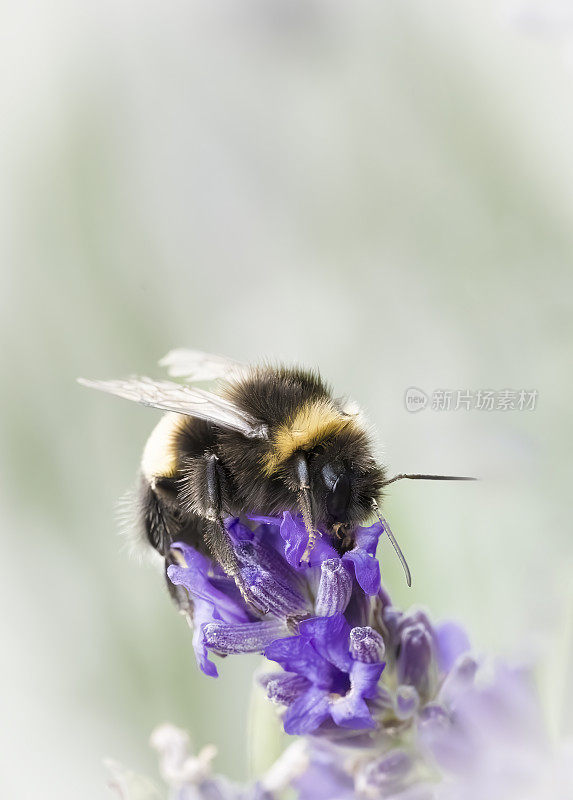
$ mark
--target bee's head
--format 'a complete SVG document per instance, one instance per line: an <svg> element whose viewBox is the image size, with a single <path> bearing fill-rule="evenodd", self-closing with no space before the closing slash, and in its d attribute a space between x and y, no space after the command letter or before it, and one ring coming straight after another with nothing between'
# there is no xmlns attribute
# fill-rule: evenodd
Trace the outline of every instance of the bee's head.
<svg viewBox="0 0 573 800"><path fill-rule="evenodd" d="M369 440L363 429L349 428L335 436L320 442L309 450L296 452L291 463L292 478L297 487L307 486L312 512L312 520L317 527L331 531L343 526L349 532L366 521L373 511L373 507L379 498L385 478L385 469L378 465L373 457Z"/></svg>
<svg viewBox="0 0 573 800"><path fill-rule="evenodd" d="M342 534L351 541L357 527L364 524L373 512L378 517L402 564L408 585L412 585L410 572L403 554L388 524L380 515L378 502L384 486L402 478L430 480L474 480L466 477L417 474L399 474L387 480L385 468L375 462L368 433L347 414L349 418L341 421L337 418L317 430L315 438L305 435L306 441L300 444L296 436L302 433L293 425L284 438L284 450L290 453L283 463L282 473L288 488L296 493L298 507L302 514L309 536L308 544L302 560L307 561L320 530Z"/></svg>

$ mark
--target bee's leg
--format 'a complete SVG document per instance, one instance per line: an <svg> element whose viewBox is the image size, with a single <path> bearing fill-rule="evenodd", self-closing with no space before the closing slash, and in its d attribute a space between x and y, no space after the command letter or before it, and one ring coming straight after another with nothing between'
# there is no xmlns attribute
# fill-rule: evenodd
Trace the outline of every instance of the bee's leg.
<svg viewBox="0 0 573 800"><path fill-rule="evenodd" d="M319 533L316 527L313 509L313 503L310 488L310 480L307 460L305 455L301 452L295 458L294 464L295 464L296 479L298 484L298 496L299 506L308 535L308 541L300 563L309 563L310 555L316 543Z"/></svg>
<svg viewBox="0 0 573 800"><path fill-rule="evenodd" d="M174 480L169 478L155 477L150 479L142 475L139 492L139 510L140 524L148 541L154 549L164 557L164 568L166 585L170 595L182 615L192 624L193 614L193 603L187 591L181 586L177 586L170 581L167 574L167 570L170 565L179 563L176 552L170 548L173 541L177 541L184 526L178 512L176 486Z"/></svg>
<svg viewBox="0 0 573 800"><path fill-rule="evenodd" d="M260 606L243 580L240 570L240 564L232 544L229 534L224 526L222 495L226 478L218 458L215 454L206 454L206 463L204 487L206 528L205 539L208 548L212 556L229 576L233 578L245 601L258 612L263 614L267 611Z"/></svg>
<svg viewBox="0 0 573 800"><path fill-rule="evenodd" d="M206 524L207 528L205 539L209 550L214 558L228 575L233 578L243 598L253 610L263 615L268 611L253 594L241 575L240 564L232 545L231 540L221 518L213 520L209 520Z"/></svg>
<svg viewBox="0 0 573 800"><path fill-rule="evenodd" d="M176 488L172 479L154 477L151 481L146 477L142 475L139 492L139 514L141 526L150 545L163 556L167 556L172 542L177 539L177 535L181 529L181 523L177 509L177 501Z"/></svg>

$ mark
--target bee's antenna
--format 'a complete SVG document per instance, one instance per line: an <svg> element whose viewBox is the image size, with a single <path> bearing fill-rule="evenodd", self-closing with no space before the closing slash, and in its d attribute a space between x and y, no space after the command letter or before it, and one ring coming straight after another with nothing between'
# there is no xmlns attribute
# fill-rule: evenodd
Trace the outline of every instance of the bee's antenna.
<svg viewBox="0 0 573 800"><path fill-rule="evenodd" d="M312 496L310 490L310 480L307 461L303 453L299 453L296 458L295 463L295 467L298 486L298 500L304 523L309 536L308 542L301 560L303 562L307 561L310 553L314 547L318 534L315 523L312 505Z"/></svg>
<svg viewBox="0 0 573 800"><path fill-rule="evenodd" d="M410 570L404 555L398 543L387 522L382 516L375 500L373 504L374 509L384 530L388 537L400 561L404 571L408 587L411 587L412 582Z"/></svg>
<svg viewBox="0 0 573 800"><path fill-rule="evenodd" d="M398 480L405 479L430 480L464 481L473 481L479 478L462 476L445 476L439 475L417 474L399 474L385 481L381 485L385 486Z"/></svg>

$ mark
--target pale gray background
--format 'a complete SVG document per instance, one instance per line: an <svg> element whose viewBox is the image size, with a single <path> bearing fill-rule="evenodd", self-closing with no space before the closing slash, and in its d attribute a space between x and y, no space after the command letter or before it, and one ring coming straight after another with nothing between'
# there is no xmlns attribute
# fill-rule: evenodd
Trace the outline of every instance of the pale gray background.
<svg viewBox="0 0 573 800"><path fill-rule="evenodd" d="M493 2L403 2L222 1L36 3L25 0L4 5L0 19L0 234L3 379L2 448L2 723L0 795L12 798L98 798L106 795L101 757L110 754L143 773L155 770L147 739L154 724L168 719L191 730L197 743L216 742L219 768L238 778L246 775L244 726L253 659L225 661L218 682L197 673L188 632L165 596L160 575L130 559L117 532L116 501L132 483L144 441L157 413L79 388L75 376L112 377L138 372L157 375L156 362L170 347L187 345L252 361L264 356L318 366L340 393L352 393L376 424L390 469L471 473L484 478L479 484L397 484L385 508L412 566L414 586L409 592L386 542L381 548L383 576L398 604L424 603L438 616L456 616L466 624L478 649L536 659L549 721L555 731L566 717L565 677L572 668L566 628L571 621L571 404L573 129L572 79L559 42L528 35L511 24L504 5ZM538 389L540 402L533 413L406 413L402 396L408 388Z"/></svg>

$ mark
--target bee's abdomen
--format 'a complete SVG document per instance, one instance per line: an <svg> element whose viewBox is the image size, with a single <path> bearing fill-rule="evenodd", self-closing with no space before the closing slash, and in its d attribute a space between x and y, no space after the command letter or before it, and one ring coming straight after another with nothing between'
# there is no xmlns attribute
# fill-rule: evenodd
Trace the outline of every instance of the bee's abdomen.
<svg viewBox="0 0 573 800"><path fill-rule="evenodd" d="M169 413L163 416L150 435L144 448L141 465L142 474L152 485L157 478L173 478L177 473L181 457L179 443L181 432L188 419L179 414Z"/></svg>
<svg viewBox="0 0 573 800"><path fill-rule="evenodd" d="M193 513L185 504L181 504L180 491L182 474L188 472L190 464L215 444L212 426L205 422L175 413L168 413L163 416L152 432L145 446L141 463L138 515L142 532L152 546L163 555L167 553L172 542L180 538L192 521Z"/></svg>

